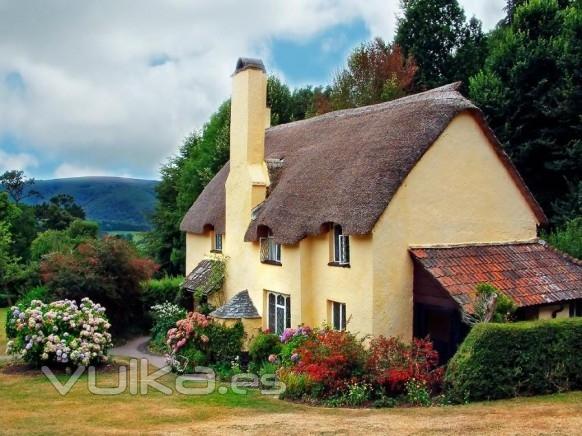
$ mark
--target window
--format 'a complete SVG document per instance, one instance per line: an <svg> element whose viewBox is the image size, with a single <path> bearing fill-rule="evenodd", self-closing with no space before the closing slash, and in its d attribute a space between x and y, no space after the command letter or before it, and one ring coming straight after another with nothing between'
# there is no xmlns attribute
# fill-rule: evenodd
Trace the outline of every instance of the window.
<svg viewBox="0 0 582 436"><path fill-rule="evenodd" d="M332 327L336 330L346 330L346 304L337 302L331 302Z"/></svg>
<svg viewBox="0 0 582 436"><path fill-rule="evenodd" d="M281 244L275 243L273 236L270 231L267 237L260 238L260 248L261 262L266 263L272 264L281 265Z"/></svg>
<svg viewBox="0 0 582 436"><path fill-rule="evenodd" d="M219 233L215 233L214 235L213 246L213 251L220 252L222 252L223 234Z"/></svg>
<svg viewBox="0 0 582 436"><path fill-rule="evenodd" d="M570 314L569 312L570 317L582 317L582 301L572 301L574 302L570 302Z"/></svg>
<svg viewBox="0 0 582 436"><path fill-rule="evenodd" d="M279 335L282 334L285 329L291 327L290 298L288 295L280 294L272 292L268 292L268 327L270 331Z"/></svg>
<svg viewBox="0 0 582 436"><path fill-rule="evenodd" d="M343 234L343 231L341 226L336 223L333 227L333 256L332 263L333 265L348 266L350 262L349 236Z"/></svg>

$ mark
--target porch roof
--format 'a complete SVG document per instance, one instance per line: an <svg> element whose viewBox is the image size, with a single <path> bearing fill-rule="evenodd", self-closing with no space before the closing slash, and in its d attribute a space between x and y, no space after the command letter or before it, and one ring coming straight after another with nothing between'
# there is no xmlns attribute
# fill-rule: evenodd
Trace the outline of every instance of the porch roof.
<svg viewBox="0 0 582 436"><path fill-rule="evenodd" d="M564 254L548 246L545 242L536 240L528 242L422 247L415 247L410 249L413 259L440 284L443 289L464 309L471 312L475 294L475 287L480 283L490 283L514 300L519 307L534 306L568 301L582 298L582 262Z"/></svg>

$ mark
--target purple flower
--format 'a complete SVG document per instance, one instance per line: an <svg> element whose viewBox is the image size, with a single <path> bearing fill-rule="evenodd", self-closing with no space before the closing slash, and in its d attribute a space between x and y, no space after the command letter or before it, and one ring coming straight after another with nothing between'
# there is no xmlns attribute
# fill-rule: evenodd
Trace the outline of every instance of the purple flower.
<svg viewBox="0 0 582 436"><path fill-rule="evenodd" d="M300 357L298 353L293 353L291 356L291 361L294 363L298 362L300 359Z"/></svg>
<svg viewBox="0 0 582 436"><path fill-rule="evenodd" d="M295 330L291 328L286 328L288 329L285 329L280 337L280 341L283 343L287 343L295 334Z"/></svg>

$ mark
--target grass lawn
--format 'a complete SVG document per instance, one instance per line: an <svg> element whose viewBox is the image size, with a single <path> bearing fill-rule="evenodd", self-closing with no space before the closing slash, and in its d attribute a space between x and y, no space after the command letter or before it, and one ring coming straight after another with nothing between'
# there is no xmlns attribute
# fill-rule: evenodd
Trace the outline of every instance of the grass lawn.
<svg viewBox="0 0 582 436"><path fill-rule="evenodd" d="M401 434L471 433L492 434L508 433L513 434L575 434L582 426L582 392L577 392L548 396L447 407L371 410L323 409L288 403L251 391L246 395L234 394L230 389L224 394L216 393L204 396L165 395L152 390L146 395L131 395L127 392L116 396L95 396L88 391L84 375L65 398L60 396L43 376L33 371L14 373L5 368L0 370L0 432L33 434L106 432L123 433L149 432L156 433L180 433L203 432L207 434L228 434L246 431L255 434L269 433L302 434L316 433L373 434L387 432ZM116 374L107 373L98 376L97 386L116 386ZM163 380L169 387L175 377L168 375ZM60 376L61 383L65 383L66 377Z"/></svg>
<svg viewBox="0 0 582 436"><path fill-rule="evenodd" d="M0 356L1 356L5 354L7 339L6 338L5 328L6 320L6 313L8 310L8 308L0 308Z"/></svg>

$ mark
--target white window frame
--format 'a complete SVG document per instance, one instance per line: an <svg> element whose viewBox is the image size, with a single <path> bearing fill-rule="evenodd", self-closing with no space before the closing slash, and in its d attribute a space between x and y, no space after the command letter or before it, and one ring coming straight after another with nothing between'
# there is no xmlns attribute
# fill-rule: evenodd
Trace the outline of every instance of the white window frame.
<svg viewBox="0 0 582 436"><path fill-rule="evenodd" d="M332 227L333 249L333 262L342 266L350 264L350 251L349 236L343 234L343 228L338 224L334 224Z"/></svg>
<svg viewBox="0 0 582 436"><path fill-rule="evenodd" d="M330 304L331 316L331 324L334 330L338 330L342 331L346 330L347 322L347 310L346 303L343 303L335 301L330 301L331 305ZM339 306L339 319L336 320L336 315L335 316L336 310L335 311L336 305ZM336 325L336 321L339 327L339 329Z"/></svg>
<svg viewBox="0 0 582 436"><path fill-rule="evenodd" d="M274 238L271 233L266 237L260 238L260 242L261 262L270 262L281 263L281 255L282 249L280 244L275 243Z"/></svg>
<svg viewBox="0 0 582 436"><path fill-rule="evenodd" d="M271 332L279 335L282 334L285 329L291 327L291 316L290 312L291 308L291 299L290 295L269 291L267 291L267 326ZM277 330L279 318L279 309L281 309L283 313L282 312L283 321L282 319L283 330L279 331ZM274 298L274 312L272 312L270 301L271 296ZM272 319L273 323L270 323Z"/></svg>

